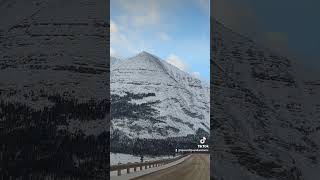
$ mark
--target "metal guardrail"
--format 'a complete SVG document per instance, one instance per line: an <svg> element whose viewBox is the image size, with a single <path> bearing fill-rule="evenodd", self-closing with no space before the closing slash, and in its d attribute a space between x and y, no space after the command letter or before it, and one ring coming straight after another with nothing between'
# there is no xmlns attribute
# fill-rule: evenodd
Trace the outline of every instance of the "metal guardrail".
<svg viewBox="0 0 320 180"><path fill-rule="evenodd" d="M121 171L126 169L128 174L130 173L130 169L133 168L133 171L136 172L138 167L140 171L143 170L143 166L144 168L145 169L162 166L169 163L176 161L188 155L186 154L187 155L182 155L176 158L168 159L159 160L153 161L148 161L140 163L137 162L133 163L129 163L125 164L114 165L110 167L110 171L117 171L117 175L120 176L121 176Z"/></svg>

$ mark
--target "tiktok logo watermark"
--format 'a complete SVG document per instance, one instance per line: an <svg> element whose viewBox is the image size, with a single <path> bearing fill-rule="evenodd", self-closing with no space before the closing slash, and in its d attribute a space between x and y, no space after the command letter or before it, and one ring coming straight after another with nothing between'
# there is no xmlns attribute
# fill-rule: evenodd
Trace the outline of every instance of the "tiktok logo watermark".
<svg viewBox="0 0 320 180"><path fill-rule="evenodd" d="M205 138L207 137L202 137L202 139L200 139L200 145L198 145L198 148L210 148L208 147L210 146L205 144L207 139Z"/></svg>
<svg viewBox="0 0 320 180"><path fill-rule="evenodd" d="M175 149L176 154L177 153L182 152L208 152L209 150L209 145L206 144L207 138L205 137L203 137L199 140L200 144L196 146L199 148L191 149Z"/></svg>
<svg viewBox="0 0 320 180"><path fill-rule="evenodd" d="M200 138L200 143L203 144L205 143L206 139L204 136L201 140Z"/></svg>

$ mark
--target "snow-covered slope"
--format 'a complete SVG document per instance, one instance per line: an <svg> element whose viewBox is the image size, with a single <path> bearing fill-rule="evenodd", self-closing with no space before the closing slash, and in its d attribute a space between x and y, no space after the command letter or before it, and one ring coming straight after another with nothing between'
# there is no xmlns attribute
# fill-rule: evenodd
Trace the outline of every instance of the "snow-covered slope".
<svg viewBox="0 0 320 180"><path fill-rule="evenodd" d="M256 44L251 40L232 31L214 20L213 25L214 36L212 40L214 44L212 51L213 57L211 62L214 67L212 81L212 117L211 121L212 159L211 174L218 180L246 180L250 179L261 180L271 179L292 180L315 180L319 178L320 162L320 90L319 80L312 79L308 72L287 58L276 54L267 49Z"/></svg>
<svg viewBox="0 0 320 180"><path fill-rule="evenodd" d="M121 58L113 57L111 55L110 59L110 63L111 67L116 66L114 65L118 64L122 62L122 59Z"/></svg>
<svg viewBox="0 0 320 180"><path fill-rule="evenodd" d="M203 85L201 81L184 72L153 55L146 52L142 52L131 58L122 61L111 67L111 86L112 104L111 108L112 116L112 123L111 132L118 130L122 132L125 136L132 138L163 139L169 137L184 137L190 134L196 134L197 131L202 131L209 132L209 88Z"/></svg>
<svg viewBox="0 0 320 180"><path fill-rule="evenodd" d="M105 173L105 167L99 170L102 165L107 166L108 160L108 154L105 150L109 148L108 136L109 125L108 110L108 70L106 48L108 32L108 27L105 9L107 5L105 1L75 0L35 0L31 1L7 0L0 0L0 7L0 137L1 141L0 154L0 160L1 164L0 173L3 179L49 179L58 178L95 179ZM85 165L91 163L92 170ZM86 140L90 135L90 141Z"/></svg>

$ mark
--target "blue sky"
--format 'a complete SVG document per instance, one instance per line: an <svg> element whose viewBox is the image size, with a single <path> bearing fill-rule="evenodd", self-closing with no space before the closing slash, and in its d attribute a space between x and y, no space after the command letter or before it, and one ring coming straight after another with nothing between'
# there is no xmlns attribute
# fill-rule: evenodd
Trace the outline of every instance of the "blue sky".
<svg viewBox="0 0 320 180"><path fill-rule="evenodd" d="M244 34L265 45L272 48L282 54L289 57L299 63L312 70L320 71L320 48L319 44L320 40L320 25L319 21L320 13L319 9L320 5L320 0L270 0L266 1L248 0L215 0L214 9L214 13L216 18L230 28L242 34Z"/></svg>
<svg viewBox="0 0 320 180"><path fill-rule="evenodd" d="M110 0L111 9L111 44L110 51L112 56L126 58L134 55L142 51L146 51L151 53L187 72L204 80L209 81L210 75L210 23L209 0Z"/></svg>

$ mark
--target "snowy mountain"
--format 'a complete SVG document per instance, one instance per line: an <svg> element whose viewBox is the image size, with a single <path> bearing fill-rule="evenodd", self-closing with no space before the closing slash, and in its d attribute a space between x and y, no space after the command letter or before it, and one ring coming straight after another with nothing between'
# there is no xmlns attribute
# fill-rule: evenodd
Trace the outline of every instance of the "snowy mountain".
<svg viewBox="0 0 320 180"><path fill-rule="evenodd" d="M271 179L284 180L315 180L319 178L320 162L320 87L319 80L310 77L320 77L311 74L288 58L278 55L247 38L227 28L218 22L214 20L213 27L212 65L214 69L211 79L212 91L212 108L211 125L212 147L211 175L217 180L246 180L250 179L261 180Z"/></svg>
<svg viewBox="0 0 320 180"><path fill-rule="evenodd" d="M0 172L2 179L95 179L108 173L107 167L109 163L107 150L109 146L108 137L109 124L108 83L108 71L106 49L108 26L104 12L107 4L103 1L95 2L88 0L36 0L32 1L2 0L0 4L0 135L1 142L0 151L0 159L1 165ZM86 164L91 164L89 169Z"/></svg>
<svg viewBox="0 0 320 180"><path fill-rule="evenodd" d="M117 64L118 64L123 60L120 58L114 57L110 57L110 66L112 67Z"/></svg>
<svg viewBox="0 0 320 180"><path fill-rule="evenodd" d="M199 79L197 79L155 56L146 52L142 52L137 55L128 59L122 61L111 66L111 92L112 100L111 111L112 117L111 134L116 131L121 132L121 134L132 139L142 138L149 139L164 139L170 137L185 137L188 135L195 135L198 131L209 132L209 88L202 83Z"/></svg>

